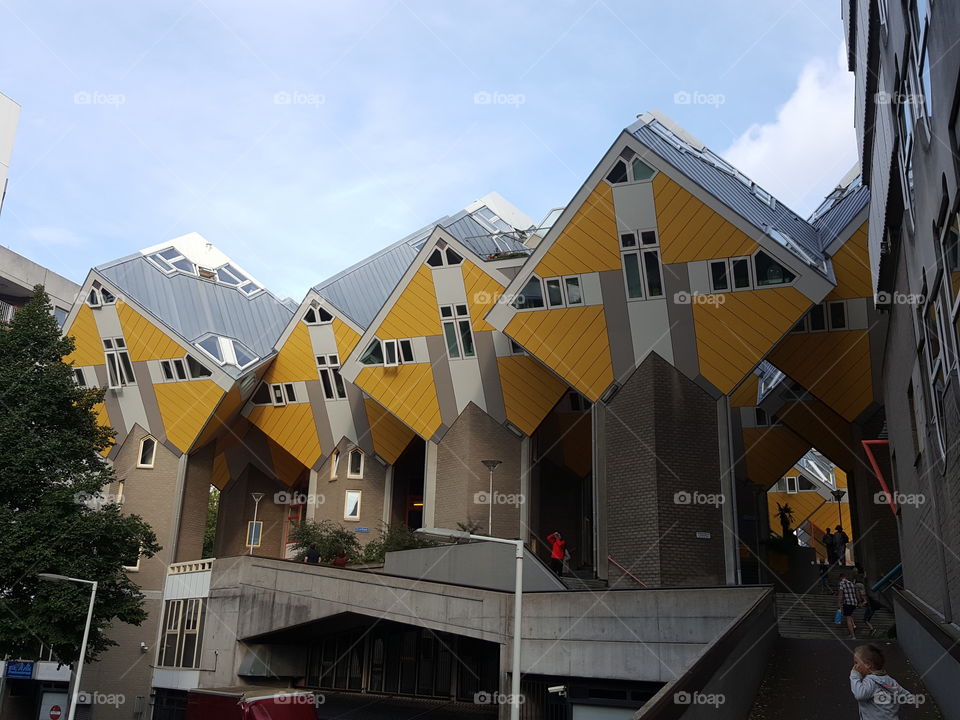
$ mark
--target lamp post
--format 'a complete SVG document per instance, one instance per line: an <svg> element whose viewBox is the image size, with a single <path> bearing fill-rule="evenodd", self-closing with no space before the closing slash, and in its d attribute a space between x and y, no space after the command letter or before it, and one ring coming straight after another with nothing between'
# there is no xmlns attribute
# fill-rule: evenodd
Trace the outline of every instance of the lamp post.
<svg viewBox="0 0 960 720"><path fill-rule="evenodd" d="M82 642L80 656L75 674L73 691L71 697L67 720L74 720L77 702L80 689L80 683L91 624L98 582L49 573L41 573L37 576L42 580L54 582L71 582L87 584L91 584L91 593Z"/></svg>
<svg viewBox="0 0 960 720"><path fill-rule="evenodd" d="M843 497L846 493L844 490L839 489L831 490L831 494L835 500L838 504L838 517L841 531L843 529L842 508L840 504Z"/></svg>
<svg viewBox="0 0 960 720"><path fill-rule="evenodd" d="M489 470L489 487L488 502L489 506L488 511L488 534L493 536L492 527L493 490L493 477L494 469L503 461L490 459L490 460L482 460L483 465Z"/></svg>
<svg viewBox="0 0 960 720"><path fill-rule="evenodd" d="M253 539L253 535L256 531L257 516L259 504L265 495L263 492L256 492L251 494L255 502L255 509L252 524L251 535L248 539L249 545L249 550L248 554L252 556L254 546Z"/></svg>
<svg viewBox="0 0 960 720"><path fill-rule="evenodd" d="M463 531L440 528L421 528L414 531L419 534L450 539L484 541L512 545L515 549L515 572L513 636L510 711L510 720L519 720L520 714L520 680L522 597L523 563L524 544L522 540L517 540L476 535Z"/></svg>

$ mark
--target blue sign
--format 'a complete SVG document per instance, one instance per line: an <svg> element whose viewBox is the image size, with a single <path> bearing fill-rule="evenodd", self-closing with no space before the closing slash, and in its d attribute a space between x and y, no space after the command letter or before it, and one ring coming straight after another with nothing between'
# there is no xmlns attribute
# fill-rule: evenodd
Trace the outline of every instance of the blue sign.
<svg viewBox="0 0 960 720"><path fill-rule="evenodd" d="M355 527L354 530L358 533L369 533L369 528L367 527Z"/></svg>
<svg viewBox="0 0 960 720"><path fill-rule="evenodd" d="M7 661L5 675L7 678L28 679L32 679L34 668L34 662L30 661Z"/></svg>

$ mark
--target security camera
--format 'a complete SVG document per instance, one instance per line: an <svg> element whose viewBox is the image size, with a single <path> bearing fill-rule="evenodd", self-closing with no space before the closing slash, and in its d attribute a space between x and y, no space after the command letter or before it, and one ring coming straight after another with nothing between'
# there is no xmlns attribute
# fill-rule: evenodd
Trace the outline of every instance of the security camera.
<svg viewBox="0 0 960 720"><path fill-rule="evenodd" d="M557 694L561 697L567 697L567 687L564 685L557 685L555 686L550 686L547 688L549 693Z"/></svg>

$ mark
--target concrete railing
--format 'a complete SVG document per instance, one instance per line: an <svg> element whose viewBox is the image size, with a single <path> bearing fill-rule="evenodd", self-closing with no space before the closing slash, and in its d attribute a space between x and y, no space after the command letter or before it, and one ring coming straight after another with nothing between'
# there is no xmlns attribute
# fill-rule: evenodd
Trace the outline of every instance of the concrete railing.
<svg viewBox="0 0 960 720"><path fill-rule="evenodd" d="M210 571L213 565L213 558L170 564L167 569L168 574L176 574L197 572Z"/></svg>
<svg viewBox="0 0 960 720"><path fill-rule="evenodd" d="M766 668L768 659L778 633L773 587L766 590L728 629L707 646L703 652L682 674L670 681L634 715L632 720L694 720L707 717L721 717L726 720L745 719L749 713Z"/></svg>

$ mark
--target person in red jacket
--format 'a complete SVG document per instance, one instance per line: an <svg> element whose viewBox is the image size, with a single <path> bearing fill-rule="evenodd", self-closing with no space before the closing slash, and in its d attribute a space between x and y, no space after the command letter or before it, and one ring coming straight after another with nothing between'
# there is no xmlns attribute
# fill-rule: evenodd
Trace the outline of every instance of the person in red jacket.
<svg viewBox="0 0 960 720"><path fill-rule="evenodd" d="M547 542L551 545L550 567L558 576L562 576L563 572L563 564L566 547L566 542L558 531L556 531L546 537Z"/></svg>

